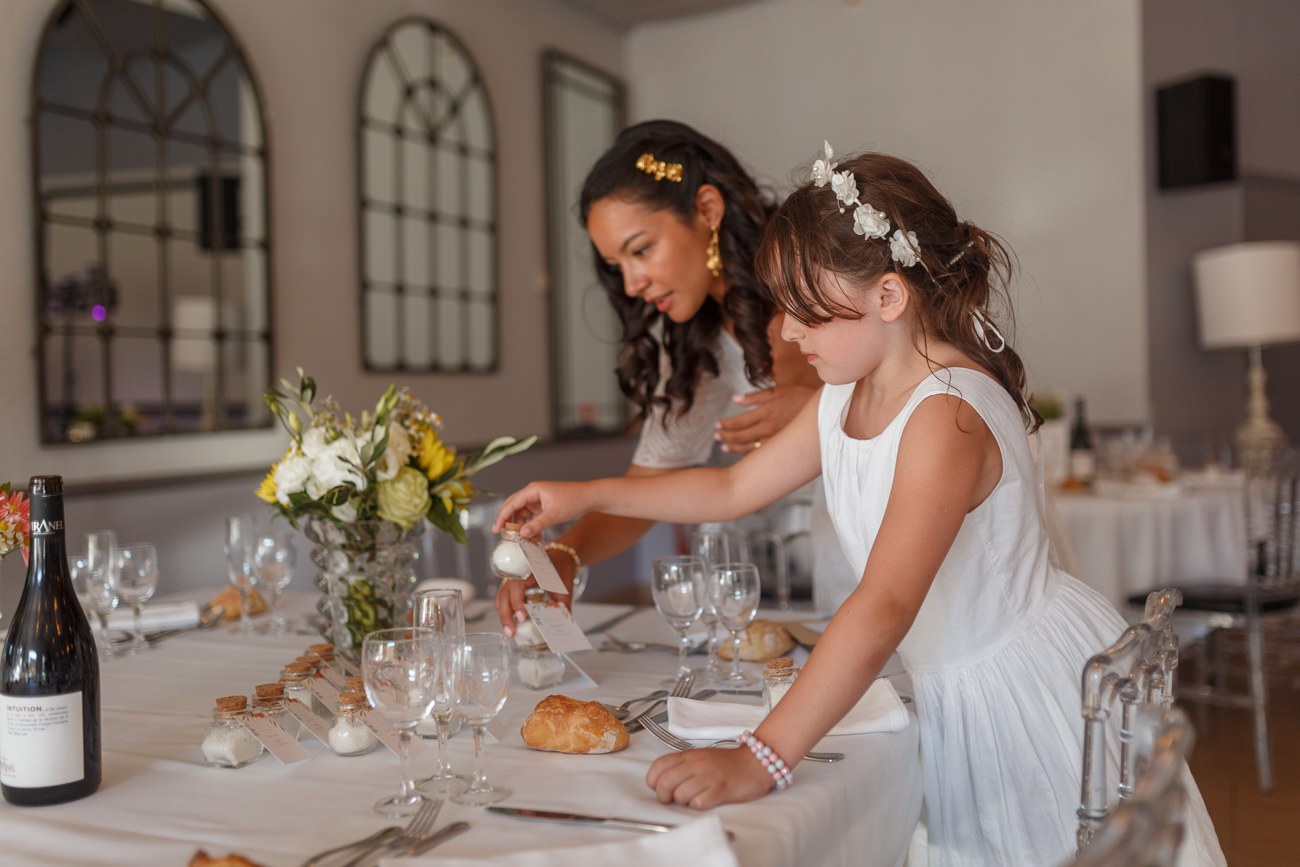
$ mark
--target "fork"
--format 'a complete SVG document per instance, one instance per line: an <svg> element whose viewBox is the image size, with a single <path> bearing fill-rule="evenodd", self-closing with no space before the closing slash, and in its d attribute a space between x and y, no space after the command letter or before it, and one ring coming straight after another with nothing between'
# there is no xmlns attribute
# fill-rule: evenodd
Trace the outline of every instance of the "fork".
<svg viewBox="0 0 1300 867"><path fill-rule="evenodd" d="M378 856L385 852L394 852L424 841L430 834L437 816L443 804L441 799L424 801L411 821L401 833L372 845L352 860L347 862L343 867L359 867L370 862L373 856Z"/></svg>
<svg viewBox="0 0 1300 867"><path fill-rule="evenodd" d="M696 748L693 743L673 733L650 717L646 717L641 720L641 724L667 746L677 751L686 751ZM846 755L838 752L808 752L803 758L810 761L830 763L842 760ZM723 739L707 746L713 747L736 743L735 739Z"/></svg>
<svg viewBox="0 0 1300 867"><path fill-rule="evenodd" d="M418 829L416 824L423 821L424 810L432 807L432 814L428 821L430 826L441 805L441 801L426 801L404 829L398 826L388 826L362 839L320 852L308 858L300 867L313 867L330 856L352 849L365 849L352 864L370 851Z"/></svg>

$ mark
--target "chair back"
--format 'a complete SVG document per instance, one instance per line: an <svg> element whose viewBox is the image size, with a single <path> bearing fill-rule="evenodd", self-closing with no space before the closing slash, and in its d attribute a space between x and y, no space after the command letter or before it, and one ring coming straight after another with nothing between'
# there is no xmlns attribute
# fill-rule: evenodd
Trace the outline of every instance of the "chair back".
<svg viewBox="0 0 1300 867"><path fill-rule="evenodd" d="M1150 707L1161 713L1173 709L1173 675L1178 659L1178 638L1173 628L1172 615L1182 600L1180 591L1169 587L1149 594L1143 620L1127 628L1114 644L1087 660L1082 675L1082 711L1084 722L1083 766L1077 842L1080 852L1088 846L1112 808L1111 783L1107 778L1107 727L1117 700L1120 706L1120 777L1114 787L1120 801L1132 796L1140 767L1134 732L1139 708Z"/></svg>
<svg viewBox="0 0 1300 867"><path fill-rule="evenodd" d="M1297 534L1300 529L1300 510L1297 503L1297 489L1300 466L1300 457L1291 451L1265 474L1247 476L1246 485L1245 509L1248 545L1247 573L1251 583L1264 597L1294 588L1300 580L1300 553L1297 549ZM1262 600L1248 598L1247 605L1257 604Z"/></svg>
<svg viewBox="0 0 1300 867"><path fill-rule="evenodd" d="M1193 731L1182 711L1175 708L1145 708L1135 716L1135 751L1141 755L1143 768L1136 781L1132 796L1117 806L1096 832L1090 844L1071 862L1070 867L1173 867L1184 833L1184 813L1186 794L1182 769L1194 741Z"/></svg>

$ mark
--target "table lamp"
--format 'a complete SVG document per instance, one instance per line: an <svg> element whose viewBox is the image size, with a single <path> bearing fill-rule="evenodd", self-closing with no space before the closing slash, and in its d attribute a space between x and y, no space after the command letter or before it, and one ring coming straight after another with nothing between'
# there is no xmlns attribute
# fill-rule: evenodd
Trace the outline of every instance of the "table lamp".
<svg viewBox="0 0 1300 867"><path fill-rule="evenodd" d="M1205 349L1242 348L1249 349L1248 392L1245 421L1235 433L1236 444L1244 467L1248 469L1265 467L1286 443L1281 427L1269 417L1269 407L1265 390L1266 376L1262 363L1262 346L1300 341L1300 241L1239 243L1201 251L1193 259L1200 342Z"/></svg>

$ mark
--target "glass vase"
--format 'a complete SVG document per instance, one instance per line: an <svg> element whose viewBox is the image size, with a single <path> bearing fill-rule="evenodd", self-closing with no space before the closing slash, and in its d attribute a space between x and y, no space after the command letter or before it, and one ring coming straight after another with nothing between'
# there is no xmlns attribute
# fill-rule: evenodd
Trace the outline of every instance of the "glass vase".
<svg viewBox="0 0 1300 867"><path fill-rule="evenodd" d="M367 634L372 631L411 624L412 592L418 580L416 568L425 523L419 521L407 530L390 521L362 521L342 523L323 518L309 517L303 521L303 532L313 544L311 558L319 571L314 583L321 594L316 607L322 618L321 635L338 649L355 659Z"/></svg>

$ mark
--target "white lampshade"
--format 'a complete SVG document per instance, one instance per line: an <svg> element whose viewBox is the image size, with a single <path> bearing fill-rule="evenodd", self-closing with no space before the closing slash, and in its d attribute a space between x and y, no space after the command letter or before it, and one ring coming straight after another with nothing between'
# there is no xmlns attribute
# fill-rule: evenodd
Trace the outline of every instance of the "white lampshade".
<svg viewBox="0 0 1300 867"><path fill-rule="evenodd" d="M216 304L212 296L178 296L173 303L173 327L177 333L172 345L172 362L175 369L195 373L210 373L216 369L215 344L211 335L216 325Z"/></svg>
<svg viewBox="0 0 1300 867"><path fill-rule="evenodd" d="M1193 265L1198 306L1200 343L1206 348L1253 347L1300 340L1300 242L1279 241L1240 243L1202 251L1194 256Z"/></svg>

